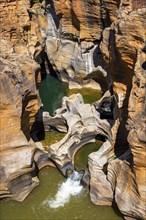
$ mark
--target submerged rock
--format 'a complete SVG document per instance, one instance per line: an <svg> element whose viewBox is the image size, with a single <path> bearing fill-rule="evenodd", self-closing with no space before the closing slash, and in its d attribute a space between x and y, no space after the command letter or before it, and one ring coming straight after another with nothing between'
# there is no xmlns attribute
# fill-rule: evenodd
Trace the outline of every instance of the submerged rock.
<svg viewBox="0 0 146 220"><path fill-rule="evenodd" d="M84 170L86 171L82 172L83 174L82 173L81 183L83 186L89 188L90 182L90 176L88 170Z"/></svg>

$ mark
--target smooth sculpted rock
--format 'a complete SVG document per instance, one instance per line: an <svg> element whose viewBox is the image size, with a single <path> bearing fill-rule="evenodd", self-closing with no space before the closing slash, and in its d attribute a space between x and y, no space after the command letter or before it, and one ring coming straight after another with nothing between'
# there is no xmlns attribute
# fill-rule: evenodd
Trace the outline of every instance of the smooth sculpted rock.
<svg viewBox="0 0 146 220"><path fill-rule="evenodd" d="M21 56L17 57L17 63L16 60L16 56L15 54L14 61L9 61L4 59L0 59L1 68L0 73L0 88L1 98L0 109L1 113L0 117L1 125L0 156L1 165L0 170L0 178L1 182L0 187L0 198L9 197L21 201L25 199L25 198L32 190L35 187L40 183L36 175L38 171L41 167L47 163L48 159L47 155L35 145L30 136L30 132L33 125L35 121L35 116L39 108L39 102L37 98L37 91L35 85L35 72L38 68L38 65L33 60L28 57Z"/></svg>
<svg viewBox="0 0 146 220"><path fill-rule="evenodd" d="M110 150L111 152L112 147L111 143L107 140L101 147L97 152L95 152L91 153L88 157L88 161L90 176L90 197L92 202L97 205L112 205L113 197L113 191L110 183L108 180L107 176L103 170L105 165L107 165L108 162L111 155Z"/></svg>
<svg viewBox="0 0 146 220"><path fill-rule="evenodd" d="M108 160L108 164L106 178L111 184L111 188L109 188L109 193L111 189L114 193L114 198L120 210L124 215L126 219L146 219L145 204L146 204L145 179L146 173L145 150L145 81L146 83L145 66L146 49L145 40L145 31L144 27L146 15L145 1L126 1L122 0L117 15L117 17L111 25L111 26L104 29L103 34L103 38L100 45L102 56L107 66L108 72L111 75L113 82L112 90L117 102L116 107L113 111L114 124L111 129L112 133L112 146L111 150L117 159L110 161ZM94 189L96 196L90 195L95 204L102 204L105 198L101 197L101 191L107 189L108 186L106 182L105 188L101 186L99 193L97 186ZM92 170L98 168L98 173L100 168L98 164L95 166L90 166L91 178L91 188L99 185L92 178ZM97 182L100 175L96 175ZM109 204L112 197L108 198ZM102 157L102 153L101 151L100 160ZM93 163L91 160L88 164ZM99 107L98 102L96 107ZM108 151L106 157L108 158Z"/></svg>
<svg viewBox="0 0 146 220"><path fill-rule="evenodd" d="M54 122L57 118L61 120L63 119L66 123L64 125L68 130L67 134L66 135L62 140L57 143L50 146L49 149L49 157L57 166L62 172L65 176L66 174L67 169L71 169L73 168L74 160L74 156L77 150L84 145L91 142L94 142L97 135L99 135L99 134L109 140L111 139L111 137L110 126L106 120L101 120L100 117L99 113L96 111L95 107L90 105L91 104L84 104L81 94L74 94L69 97L64 97L61 109L56 110L56 115L54 116ZM48 119L48 125L49 123L49 117ZM53 118L51 118L51 122L52 120Z"/></svg>

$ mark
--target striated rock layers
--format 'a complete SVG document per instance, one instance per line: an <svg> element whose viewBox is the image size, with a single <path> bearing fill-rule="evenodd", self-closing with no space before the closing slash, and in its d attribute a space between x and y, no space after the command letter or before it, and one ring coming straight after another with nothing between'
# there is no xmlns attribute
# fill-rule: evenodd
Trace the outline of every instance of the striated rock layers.
<svg viewBox="0 0 146 220"><path fill-rule="evenodd" d="M0 198L9 197L21 201L30 193L33 188L39 184L39 181L36 175L39 168L40 168L48 161L47 156L39 149L35 145L30 136L31 129L35 121L35 117L39 109L40 103L38 96L37 86L40 76L40 66L34 61L35 51L41 51L42 49L43 38L41 37L41 33L39 29L39 23L37 13L31 15L31 21L28 12L31 2L22 0L16 1L5 1L1 0L0 10L1 22L0 28L1 28L0 36L1 42L0 52L1 56L0 61L0 94L1 99L0 110L1 114L0 115L0 160Z"/></svg>
<svg viewBox="0 0 146 220"><path fill-rule="evenodd" d="M96 111L95 107L89 104L84 104L81 94L74 94L69 97L64 97L63 99L62 108L58 109L54 117L51 117L47 114L44 115L45 124L51 125L61 131L65 131L65 127L68 131L67 134L62 140L57 143L50 146L49 149L49 156L53 162L54 162L65 176L68 169L72 169L72 165L74 164L74 156L77 150L86 144L91 142L95 142L97 134L104 137L109 140L111 139L110 124L105 120L100 120L100 114ZM58 126L58 124L63 126ZM63 123L64 120L64 125Z"/></svg>
<svg viewBox="0 0 146 220"><path fill-rule="evenodd" d="M105 93L100 101L91 105L84 105L80 95L64 99L62 108L56 111L56 115L52 117L46 114L44 118L45 126L54 126L61 131L68 132L61 141L51 146L49 154L61 171L65 174L67 169L66 164L73 164L73 158L77 149L87 142L94 141L97 134L103 135L106 140L99 151L89 155L90 189L91 201L98 205L111 205L114 200L126 219L146 219L146 181L146 166L145 159L146 155L145 124L145 101L146 63L145 59L146 55L145 32L146 9L144 0L110 0L91 0L86 1L80 0L50 0L46 8L47 21L44 17L44 4L36 4L30 9L30 0L10 0L6 2L1 0L1 51L1 114L1 197L11 197L22 201L38 182L36 175L36 169L42 166L46 160L46 156L39 150L31 139L30 134L40 105L37 92L37 83L40 79L40 67L34 60L40 64L44 58L42 50L45 49L49 61L48 66L52 68L60 79L72 83L84 84L89 83L92 78Z"/></svg>
<svg viewBox="0 0 146 220"><path fill-rule="evenodd" d="M53 1L51 0L47 6L47 14L49 27L47 33L46 50L49 60L57 74L62 80L69 82L75 82L81 85L90 82L90 78L94 79L97 83L97 87L102 86L104 91L108 87L109 81L108 77L105 70L103 69L104 65L100 52L99 45L102 36L102 32L104 28L114 20L116 15L116 10L118 7L118 2L114 1L109 2L96 0L90 1L92 0L87 1L77 0L68 1L63 0L59 1L55 0ZM109 12L107 12L106 4L109 8Z"/></svg>
<svg viewBox="0 0 146 220"><path fill-rule="evenodd" d="M113 114L112 118L108 120L111 126L112 137L112 141L106 141L98 152L92 153L89 157L90 185L90 193L91 199L95 204L102 205L111 205L114 200L125 217L125 218L146 219L146 209L145 211L146 199L145 181L146 179L146 165L145 160L146 144L144 136L145 128L145 87L146 77L145 72L146 68L145 59L146 55L145 36L146 5L144 0L136 1L132 0L98 1L79 1L57 1L51 1L47 8L47 13L49 25L46 42L46 51L51 64L57 74L61 79L69 82L74 81L80 84L88 83L90 78L94 79L100 86L103 91L109 90L114 98L115 104L112 110ZM102 112L102 102L104 106L104 99L96 105L101 114L102 118L108 118ZM104 168L108 163L107 172L103 172ZM54 150L57 148L55 144Z"/></svg>
<svg viewBox="0 0 146 220"><path fill-rule="evenodd" d="M113 139L111 145L102 146L99 152L93 153L89 156L89 168L91 177L90 184L90 190L91 200L96 204L112 204L113 197L120 210L124 215L126 219L146 219L146 163L144 158L146 158L146 149L145 128L146 124L145 103L145 85L146 81L145 68L145 59L146 55L145 46L145 35L144 28L146 11L146 7L138 8L132 11L133 4L124 4L124 0L119 10L119 14L116 20L111 25L103 31L103 39L100 45L101 51L107 68L113 79L113 93L117 99L117 105L114 110L114 123L111 129ZM107 174L105 175L103 171L103 166L108 162ZM112 158L110 155L113 149L114 150Z"/></svg>

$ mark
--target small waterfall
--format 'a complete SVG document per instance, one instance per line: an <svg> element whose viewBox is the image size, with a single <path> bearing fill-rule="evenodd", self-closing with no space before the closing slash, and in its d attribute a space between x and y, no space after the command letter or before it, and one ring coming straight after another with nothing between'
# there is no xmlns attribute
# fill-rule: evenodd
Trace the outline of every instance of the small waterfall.
<svg viewBox="0 0 146 220"><path fill-rule="evenodd" d="M75 171L67 178L67 180L60 185L56 194L54 198L48 199L44 201L44 204L50 206L50 208L57 208L63 206L70 201L71 196L75 196L81 193L83 187L84 186L80 185L81 176L82 176L79 172Z"/></svg>

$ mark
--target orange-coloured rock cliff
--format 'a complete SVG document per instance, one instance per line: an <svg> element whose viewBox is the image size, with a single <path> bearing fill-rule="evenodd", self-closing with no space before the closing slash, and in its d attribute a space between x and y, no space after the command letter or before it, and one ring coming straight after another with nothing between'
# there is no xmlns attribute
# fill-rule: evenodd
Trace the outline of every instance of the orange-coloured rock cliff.
<svg viewBox="0 0 146 220"><path fill-rule="evenodd" d="M95 81L96 86L105 93L103 98L98 102L93 104L99 112L105 99L115 100L111 111L113 115L108 122L111 128L112 140L106 140L99 151L89 155L90 191L90 195L92 202L98 205L111 205L114 201L126 219L146 219L146 181L146 142L145 135L146 117L145 108L146 58L145 30L146 12L145 0L110 0L112 1L104 0L49 0L45 9L45 3L34 4L31 8L29 0L7 1L1 0L1 8L0 15L2 20L1 31L1 66L0 70L1 82L1 162L1 197L11 197L22 201L26 196L38 183L35 175L37 162L44 154L36 146L30 136L31 129L40 106L40 102L37 89L37 83L40 77L40 65L42 61L42 51L45 51L48 57L49 65L60 79L66 81L75 86L82 85L90 83L91 79ZM103 170L105 165L108 165L106 174Z"/></svg>
<svg viewBox="0 0 146 220"><path fill-rule="evenodd" d="M46 46L48 57L54 69L61 79L69 82L74 81L82 85L82 83L88 83L90 78L94 79L100 86L103 91L110 89L111 95L113 95L116 103L113 109L113 120L111 124L112 140L110 144L105 142L100 151L89 156L90 186L90 194L92 202L99 205L111 205L114 199L125 218L140 218L145 219L145 194L146 164L144 161L146 149L144 134L145 130L145 106L144 102L146 77L145 74L145 31L144 27L146 18L145 15L146 9L145 1L83 1L58 1L54 0L49 6L48 19L50 23L49 34L47 35ZM103 166L108 164L107 175L103 171Z"/></svg>
<svg viewBox="0 0 146 220"><path fill-rule="evenodd" d="M9 1L1 1L0 13L1 19L1 23L0 27L1 31L0 36L1 41L0 52L0 90L1 102L0 109L1 113L0 118L0 163L1 167L0 172L0 178L1 182L0 187L0 191L1 197L9 197L21 201L31 192L33 188L39 184L39 181L36 175L39 167L43 165L41 161L44 159L44 163L47 162L47 155L37 147L30 137L30 133L41 103L38 95L37 86L40 76L40 66L34 59L35 55L35 51L42 51L43 47L43 39L39 26L40 24L38 20L41 15L41 10L39 15L37 13L37 9L35 9L35 14L29 15L30 3L31 2L22 0L16 1Z"/></svg>

